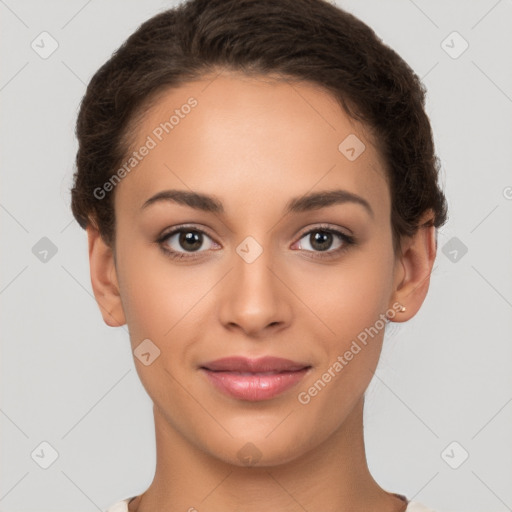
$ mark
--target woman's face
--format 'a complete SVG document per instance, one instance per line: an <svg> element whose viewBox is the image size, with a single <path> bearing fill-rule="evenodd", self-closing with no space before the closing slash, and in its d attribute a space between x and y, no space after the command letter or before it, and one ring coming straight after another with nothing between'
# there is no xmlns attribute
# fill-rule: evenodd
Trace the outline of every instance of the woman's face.
<svg viewBox="0 0 512 512"><path fill-rule="evenodd" d="M226 73L171 90L160 96L136 129L133 158L115 192L116 237L116 280L140 379L155 405L160 420L194 446L232 464L243 465L251 458L269 466L297 458L339 431L362 398L377 365L384 333L384 315L394 307L398 265L393 253L390 220L390 194L380 158L363 128L348 117L329 94L313 84L286 83ZM234 356L253 359L269 356L288 359L306 370L281 373L261 376L262 369L242 375L222 363L215 372L211 361Z"/></svg>

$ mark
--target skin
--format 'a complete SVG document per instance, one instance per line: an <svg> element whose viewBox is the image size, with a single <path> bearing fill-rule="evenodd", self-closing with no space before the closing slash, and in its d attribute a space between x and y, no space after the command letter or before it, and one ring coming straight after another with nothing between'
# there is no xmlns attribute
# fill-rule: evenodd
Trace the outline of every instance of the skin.
<svg viewBox="0 0 512 512"><path fill-rule="evenodd" d="M382 347L384 328L306 404L298 402L298 394L309 389L362 332L398 303L408 308L392 320L400 323L414 316L425 299L436 251L435 228L426 226L402 242L402 254L393 253L390 219L391 199L382 161L367 129L347 116L330 95L315 84L278 81L225 71L162 93L135 129L134 149L140 147L155 128L193 95L199 103L115 188L116 241L113 249L106 244L92 223L88 228L91 283L104 320L110 326L128 325L132 350L148 338L160 349L160 354L148 367L134 356L137 372L154 405L157 454L156 474L150 487L128 505L131 512L200 510L212 512L277 510L281 512L400 511L405 509L404 501L379 486L368 470L365 453L362 416L365 391L373 377ZM297 386L270 400L251 402L231 398L217 391L198 370L201 363L230 355L260 356L272 355L312 364L312 369ZM342 188L362 197L371 205L373 216L357 203L346 202L310 211L283 215L287 201L308 193ZM206 212L169 201L161 201L141 210L148 197L170 188L211 194L223 202L224 214ZM207 232L198 252L179 242L178 234L159 245L156 241L163 232L184 222ZM308 231L324 223L356 238L356 243L335 254L345 242L334 235L326 252L318 249ZM350 134L355 134L367 147L355 161L349 161L337 147ZM248 264L235 250L248 235L255 239L264 252ZM251 467L236 455L246 443L254 444L260 459ZM188 259L172 260L161 249L162 244L186 255ZM317 255L329 252L335 256L322 260Z"/></svg>

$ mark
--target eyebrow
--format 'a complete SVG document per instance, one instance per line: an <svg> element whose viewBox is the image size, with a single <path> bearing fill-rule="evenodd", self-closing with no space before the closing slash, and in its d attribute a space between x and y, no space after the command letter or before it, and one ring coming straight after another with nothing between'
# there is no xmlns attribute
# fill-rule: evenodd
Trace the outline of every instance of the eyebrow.
<svg viewBox="0 0 512 512"><path fill-rule="evenodd" d="M368 201L360 196L348 191L340 189L335 189L311 193L291 199L285 206L285 214L311 211L338 204L351 203L361 205L373 219L374 213ZM213 196L195 192L174 189L172 190L165 190L157 193L144 202L141 209L145 209L151 205L160 202L171 202L187 206L199 210L219 214L224 214L224 209L222 203L219 199Z"/></svg>

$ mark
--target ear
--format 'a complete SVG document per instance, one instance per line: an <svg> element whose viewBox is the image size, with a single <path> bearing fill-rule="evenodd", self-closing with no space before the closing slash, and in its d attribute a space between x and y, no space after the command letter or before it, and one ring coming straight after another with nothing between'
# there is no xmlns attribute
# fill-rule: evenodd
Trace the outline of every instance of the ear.
<svg viewBox="0 0 512 512"><path fill-rule="evenodd" d="M435 226L424 225L435 216L430 209L420 219L418 231L415 235L406 238L402 243L402 250L395 267L395 272L393 304L399 303L407 309L403 312L398 312L394 316L392 321L397 322L407 321L417 313L423 303L429 288L431 274L436 255L437 246Z"/></svg>
<svg viewBox="0 0 512 512"><path fill-rule="evenodd" d="M95 298L99 306L104 322L111 327L123 326L126 322L121 300L118 283L115 265L114 254L110 246L105 243L98 230L95 226L89 224L87 228L91 282Z"/></svg>

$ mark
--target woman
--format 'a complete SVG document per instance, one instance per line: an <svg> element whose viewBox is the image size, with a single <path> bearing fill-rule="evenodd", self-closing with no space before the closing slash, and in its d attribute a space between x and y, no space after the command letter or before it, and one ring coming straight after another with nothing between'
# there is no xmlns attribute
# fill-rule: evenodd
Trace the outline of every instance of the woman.
<svg viewBox="0 0 512 512"><path fill-rule="evenodd" d="M370 473L366 461L362 422L364 395L378 362L387 322L404 322L416 315L426 296L437 247L436 230L447 221L446 199L438 184L438 160L435 155L430 124L424 110L424 88L409 66L361 21L324 0L192 0L147 20L93 76L82 103L77 123L78 149L72 199L73 214L88 235L92 287L105 322L112 327L127 324L138 374L153 403L158 464L152 484L143 494L126 498L110 507L108 512L189 511L427 511L427 507L380 487Z"/></svg>

